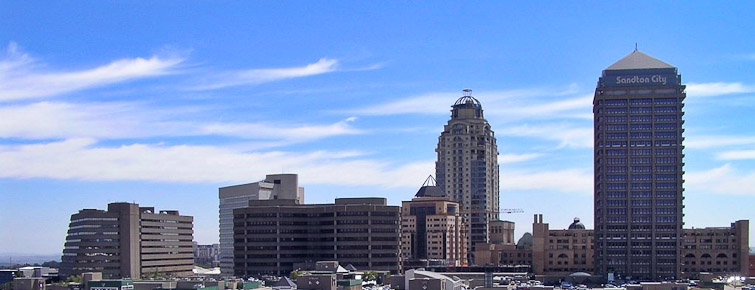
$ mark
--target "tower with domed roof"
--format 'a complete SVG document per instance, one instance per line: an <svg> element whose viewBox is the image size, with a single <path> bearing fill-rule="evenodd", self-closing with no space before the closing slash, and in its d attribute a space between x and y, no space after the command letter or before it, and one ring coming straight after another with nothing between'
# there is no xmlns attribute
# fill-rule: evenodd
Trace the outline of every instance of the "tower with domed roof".
<svg viewBox="0 0 755 290"><path fill-rule="evenodd" d="M437 183L443 190L447 197L459 203L461 212L467 223L468 252L472 262L476 243L488 243L490 222L499 219L499 177L498 152L495 135L490 125L484 117L481 103L471 95L471 90L465 88L463 96L452 105L451 118L445 126L438 140L436 170Z"/></svg>

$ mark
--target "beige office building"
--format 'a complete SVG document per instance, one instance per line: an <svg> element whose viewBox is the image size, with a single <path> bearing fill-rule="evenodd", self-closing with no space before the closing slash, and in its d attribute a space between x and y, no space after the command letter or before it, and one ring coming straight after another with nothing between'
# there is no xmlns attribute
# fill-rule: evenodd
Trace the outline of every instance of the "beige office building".
<svg viewBox="0 0 755 290"><path fill-rule="evenodd" d="M541 275L565 276L575 272L584 272L591 273L596 271L593 258L594 233L593 229L588 229L577 219L566 229L554 230L549 228L549 224L543 222L543 215L534 215L533 235L526 234L515 246L498 243L479 244L476 255L482 265L531 265L534 274ZM746 275L748 270L749 236L749 220L739 220L726 227L715 227L683 229L684 237L681 244L682 278L698 279L701 272L708 272L718 276L739 275Z"/></svg>
<svg viewBox="0 0 755 290"><path fill-rule="evenodd" d="M681 251L682 257L682 277L697 279L700 272L708 272L720 275L735 274L748 275L749 235L749 220L740 220L733 223L728 227L715 227L684 229Z"/></svg>
<svg viewBox="0 0 755 290"><path fill-rule="evenodd" d="M410 201L402 201L401 234L401 250L403 260L432 260L447 265L459 266L467 264L466 231L466 224L460 215L458 203L449 200L443 197L424 196L415 198Z"/></svg>
<svg viewBox="0 0 755 290"><path fill-rule="evenodd" d="M193 216L180 216L178 211L169 210L155 211L154 207L142 207L134 203L110 203L107 210L84 209L71 216L71 220L64 248L60 270L61 276L76 275L86 272L102 272L105 278L129 278L136 279L146 275L157 274L177 276L191 276L193 267Z"/></svg>
<svg viewBox="0 0 755 290"><path fill-rule="evenodd" d="M536 215L533 225L532 267L535 274L554 275L567 275L576 272L592 272L594 268L593 249L594 231L586 229L584 225L580 222L579 218L575 218L567 229L550 230L548 223L544 223L542 214Z"/></svg>

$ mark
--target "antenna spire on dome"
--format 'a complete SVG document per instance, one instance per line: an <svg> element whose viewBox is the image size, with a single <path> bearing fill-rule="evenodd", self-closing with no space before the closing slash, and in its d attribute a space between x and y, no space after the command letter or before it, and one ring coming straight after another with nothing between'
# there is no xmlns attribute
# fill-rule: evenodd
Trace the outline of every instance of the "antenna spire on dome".
<svg viewBox="0 0 755 290"><path fill-rule="evenodd" d="M470 97L472 92L472 89L466 88L461 91L463 91L463 95L466 97Z"/></svg>

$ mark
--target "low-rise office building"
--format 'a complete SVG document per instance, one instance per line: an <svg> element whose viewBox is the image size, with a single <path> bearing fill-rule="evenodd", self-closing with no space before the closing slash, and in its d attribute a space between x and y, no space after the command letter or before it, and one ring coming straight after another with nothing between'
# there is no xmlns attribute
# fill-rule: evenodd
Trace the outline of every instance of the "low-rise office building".
<svg viewBox="0 0 755 290"><path fill-rule="evenodd" d="M592 272L594 268L593 253L593 230L587 230L584 225L580 222L579 218L575 218L567 229L551 230L548 223L544 223L542 214L538 214L535 218L533 225L533 245L532 249L533 263L533 272L537 275L567 275L576 272Z"/></svg>
<svg viewBox="0 0 755 290"><path fill-rule="evenodd" d="M459 204L443 197L421 196L408 201L402 202L401 233L401 245L402 257L405 261L418 260L430 260L441 261L441 264L458 266L467 264L466 225L459 211Z"/></svg>
<svg viewBox="0 0 755 290"><path fill-rule="evenodd" d="M593 231L586 229L577 217L568 229L553 230L549 228L549 224L543 222L542 214L534 216L532 235L526 233L515 246L503 243L478 245L477 257L481 257L480 261L490 265L531 265L533 273L537 275L566 275L576 272L590 272L594 269L592 256L593 252Z"/></svg>
<svg viewBox="0 0 755 290"><path fill-rule="evenodd" d="M577 217L567 230L550 230L548 223L543 222L542 214L534 216L533 233L529 238L526 233L516 246L500 244L489 244L479 245L476 255L484 265L509 265L524 264L532 266L532 272L537 275L556 276L564 277L575 272L593 273L594 269L593 244L594 230L586 229ZM684 238L681 245L682 278L697 279L700 272L708 272L718 276L737 275L748 275L748 267L752 262L748 261L749 245L749 220L741 220L732 223L730 227L715 227L694 229L684 229Z"/></svg>
<svg viewBox="0 0 755 290"><path fill-rule="evenodd" d="M154 207L142 207L134 203L110 203L107 210L84 209L72 215L63 253L60 271L61 276L77 275L87 272L102 272L105 278L139 278L145 275L191 276L193 267L193 253L192 249L193 231L193 217L179 215L178 211L171 210L155 211Z"/></svg>
<svg viewBox="0 0 755 290"><path fill-rule="evenodd" d="M732 274L747 275L749 271L749 220L741 220L732 223L730 227L715 227L684 229L681 254L683 278L699 278L699 273L706 272L717 274Z"/></svg>
<svg viewBox="0 0 755 290"><path fill-rule="evenodd" d="M266 274L287 275L294 269L294 265L309 261L332 260L345 265L350 264L364 270L383 270L397 273L400 269L399 247L400 243L400 207L387 205L386 198L339 198L332 204L298 204L293 200L250 200L248 207L234 210L234 274L241 277Z"/></svg>

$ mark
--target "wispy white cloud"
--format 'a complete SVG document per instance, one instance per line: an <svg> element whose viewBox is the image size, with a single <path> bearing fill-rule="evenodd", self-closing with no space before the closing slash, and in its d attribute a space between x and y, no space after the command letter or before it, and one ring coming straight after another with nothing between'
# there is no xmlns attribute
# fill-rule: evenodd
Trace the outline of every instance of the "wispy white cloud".
<svg viewBox="0 0 755 290"><path fill-rule="evenodd" d="M556 192L575 193L591 195L593 192L593 175L592 171L583 169L562 169L564 170L540 171L501 171L501 183L500 181L501 190L541 190L551 192Z"/></svg>
<svg viewBox="0 0 755 290"><path fill-rule="evenodd" d="M540 123L532 125L527 124L515 126L505 127L496 130L496 135L501 136L530 137L539 138L545 140L549 140L558 142L558 147L562 148L566 147L571 148L592 148L593 144L593 129L589 126L580 126L568 123Z"/></svg>
<svg viewBox="0 0 755 290"><path fill-rule="evenodd" d="M354 116L332 124L322 125L301 125L297 126L283 125L270 122L250 123L213 123L200 126L198 133L206 135L218 135L240 137L247 136L252 139L267 139L274 138L296 140L307 140L316 139L340 135L351 135L364 133L365 132L349 125L357 119Z"/></svg>
<svg viewBox="0 0 755 290"><path fill-rule="evenodd" d="M719 167L707 170L692 172L687 172L685 175L686 187L688 192L708 192L720 194L735 195L755 195L755 171L743 171L739 170L727 163Z"/></svg>
<svg viewBox="0 0 755 290"><path fill-rule="evenodd" d="M498 159L499 163L504 163L502 164L521 162L529 161L540 157L544 155L541 153L525 153L523 154L503 154L498 156Z"/></svg>
<svg viewBox="0 0 755 290"><path fill-rule="evenodd" d="M317 151L305 153L281 152L248 153L227 148L211 146L166 146L150 144L134 144L110 147L98 145L94 139L78 138L64 141L25 145L0 146L0 178L42 178L88 180L129 180L171 182L247 182L251 176L263 176L268 173L284 170L299 173L304 184L363 185L416 188L428 174L434 172L434 162L425 161L402 164L370 159L354 159L362 153L349 151Z"/></svg>
<svg viewBox="0 0 755 290"><path fill-rule="evenodd" d="M73 138L88 137L109 139L114 138L136 138L156 136L174 136L178 134L187 134L192 131L188 123L166 121L163 118L170 113L156 109L148 109L136 103L86 103L82 104L59 102L38 102L22 105L0 106L0 115L4 116L0 121L0 137L9 138L34 139L57 138Z"/></svg>
<svg viewBox="0 0 755 290"><path fill-rule="evenodd" d="M685 138L685 147L691 149L708 149L712 148L733 146L742 145L751 145L755 144L755 137L747 136L718 135L717 135L690 135Z"/></svg>
<svg viewBox="0 0 755 290"><path fill-rule="evenodd" d="M284 122L203 122L202 112L201 108L179 108L161 109L134 102L76 103L54 102L39 102L20 105L0 106L0 138L40 139L55 138L67 139L72 138L119 139L132 138L192 136L226 136L249 140L273 140L265 146L277 146L341 135L349 135L365 133L351 125L357 118L350 118L329 124L295 124ZM265 144L254 144L260 146Z"/></svg>
<svg viewBox="0 0 755 290"><path fill-rule="evenodd" d="M486 116L494 116L507 119L536 118L540 119L557 118L591 118L592 95L588 95L576 97L572 96L578 92L578 87L573 84L562 88L531 88L494 91L475 93L474 96L481 101ZM461 97L460 93L440 92L432 92L403 98L390 102L344 111L352 114L361 115L378 115L419 114L448 114L453 101Z"/></svg>
<svg viewBox="0 0 755 290"><path fill-rule="evenodd" d="M206 182L246 182L252 176L263 176L268 173L285 171L298 173L302 183L313 184L375 186L390 188L417 188L427 175L434 172L434 164L432 160L412 162L402 164L366 158L362 151L317 151L300 153L276 151L270 152L246 152L226 147L181 145L171 146L156 144L133 144L117 146L104 146L89 138L77 138L60 141L26 145L10 145L0 146L0 178L45 178L99 181L120 180L197 183ZM592 177L589 170L575 169L548 171L502 171L501 190L547 190L551 192L590 193L592 189ZM535 158L535 154L523 154L513 159L523 160Z"/></svg>
<svg viewBox="0 0 755 290"><path fill-rule="evenodd" d="M732 94L749 93L755 92L755 86L751 85L746 85L739 82L713 82L709 83L687 83L686 91L688 96L693 97L704 97L726 95Z"/></svg>
<svg viewBox="0 0 755 290"><path fill-rule="evenodd" d="M183 58L172 56L168 57L154 56L147 58L134 58L117 60L105 65L85 70L71 71L55 71L41 70L37 60L20 50L16 43L10 43L0 62L0 101L4 101L25 99L47 97L100 86L142 78L158 76L173 73L172 69L182 62Z"/></svg>
<svg viewBox="0 0 755 290"><path fill-rule="evenodd" d="M740 160L755 159L755 150L734 150L732 151L728 151L719 153L716 155L717 159L724 160Z"/></svg>
<svg viewBox="0 0 755 290"><path fill-rule="evenodd" d="M318 75L333 72L338 69L338 60L334 59L322 58L316 62L299 67L279 68L255 69L222 72L213 74L206 83L193 87L194 90L209 90L235 86L248 85L255 85L287 79ZM376 70L379 66L372 68Z"/></svg>

